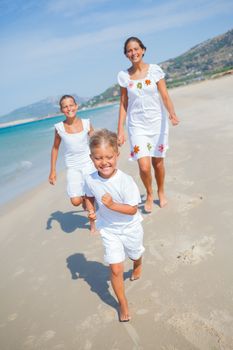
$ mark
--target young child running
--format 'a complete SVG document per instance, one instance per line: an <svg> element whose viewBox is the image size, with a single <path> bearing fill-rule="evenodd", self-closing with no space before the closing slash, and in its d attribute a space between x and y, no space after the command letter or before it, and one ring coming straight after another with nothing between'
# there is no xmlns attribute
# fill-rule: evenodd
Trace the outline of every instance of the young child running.
<svg viewBox="0 0 233 350"><path fill-rule="evenodd" d="M89 137L94 130L88 119L80 119L76 114L78 109L78 105L76 102L74 97L69 95L64 95L59 101L61 112L65 114L66 120L55 124L55 135L54 142L51 153L51 166L49 178L50 184L55 185L57 177L56 174L56 164L60 145L62 140L64 142L65 150L65 162L67 170L67 192L73 205L78 206L82 203L85 208L84 185L84 179L86 175L91 173L96 170L90 158ZM95 230L94 220L90 219L91 231Z"/></svg>
<svg viewBox="0 0 233 350"><path fill-rule="evenodd" d="M123 264L126 254L133 262L133 271L131 277L131 281L138 279L141 275L142 263L142 255L144 251L143 242L143 230L141 224L142 218L138 211L137 207L140 200L140 194L136 184L130 176L117 169L117 159L119 155L116 134L106 129L97 131L90 137L90 143L91 158L97 170L97 171L86 177L86 184L85 188L87 208L89 212L89 217L94 218L95 216L93 204L93 196L98 204L97 219L97 227L100 232L105 251L104 257L105 261L109 264L111 277L111 283L114 291L119 302L119 321L126 322L130 320L127 300L125 295L123 274L124 270Z"/></svg>

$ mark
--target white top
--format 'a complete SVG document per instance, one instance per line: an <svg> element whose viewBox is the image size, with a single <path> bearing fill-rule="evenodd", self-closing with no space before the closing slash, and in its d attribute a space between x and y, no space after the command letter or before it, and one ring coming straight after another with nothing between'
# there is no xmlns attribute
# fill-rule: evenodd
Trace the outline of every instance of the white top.
<svg viewBox="0 0 233 350"><path fill-rule="evenodd" d="M162 69L156 64L150 64L145 79L132 80L127 70L118 72L118 82L121 87L127 88L128 97L127 120L127 124L129 135L153 135L168 132L168 127L166 111L159 94L156 83L160 80L164 78L165 75Z"/></svg>
<svg viewBox="0 0 233 350"><path fill-rule="evenodd" d="M54 125L59 135L64 143L65 151L65 163L67 168L74 167L78 169L82 169L85 165L86 166L92 165L92 162L90 158L89 137L88 133L90 130L90 123L89 119L81 119L83 127L83 131L76 133L67 133L64 126L64 124L62 121Z"/></svg>
<svg viewBox="0 0 233 350"><path fill-rule="evenodd" d="M95 197L98 204L97 219L97 229L110 229L118 233L120 229L124 228L129 225L142 221L142 217L139 212L133 215L128 215L117 212L107 208L102 202L101 199L104 194L109 193L112 197L113 201L118 203L131 205L133 206L138 205L141 201L140 193L137 186L132 177L126 174L118 169L116 173L109 179L105 179L99 176L97 171L93 173L86 177L85 192L87 196L91 197Z"/></svg>

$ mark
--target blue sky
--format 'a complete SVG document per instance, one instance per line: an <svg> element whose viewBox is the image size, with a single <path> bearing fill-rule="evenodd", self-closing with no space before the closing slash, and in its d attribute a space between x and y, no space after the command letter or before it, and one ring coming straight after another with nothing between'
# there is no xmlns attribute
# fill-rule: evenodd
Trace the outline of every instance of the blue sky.
<svg viewBox="0 0 233 350"><path fill-rule="evenodd" d="M0 83L1 109L1 116L19 107L33 103L49 96L60 95L67 93L76 93L81 96L90 97L100 93L116 82L116 76L119 70L127 68L129 64L123 53L123 45L128 36L139 36L147 48L145 62L158 63L181 54L197 44L233 28L233 0L174 0L170 1L142 0L29 0L0 0L0 46L1 50L0 61L1 78Z"/></svg>

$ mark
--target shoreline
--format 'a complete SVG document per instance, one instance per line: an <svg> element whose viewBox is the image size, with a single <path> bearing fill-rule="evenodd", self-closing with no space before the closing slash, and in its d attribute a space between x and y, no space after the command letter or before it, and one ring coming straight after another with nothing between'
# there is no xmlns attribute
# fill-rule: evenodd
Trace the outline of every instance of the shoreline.
<svg viewBox="0 0 233 350"><path fill-rule="evenodd" d="M64 114L61 113L57 114L49 115L37 118L22 119L14 121L2 123L0 123L0 129L8 128L16 126L28 124L34 122L41 121L58 117L62 117L63 115ZM83 112L90 111L96 109L104 108L112 106L119 104L115 102L114 103L110 103L102 104L92 108L87 108L78 110L78 112L79 114Z"/></svg>
<svg viewBox="0 0 233 350"><path fill-rule="evenodd" d="M27 119L22 119L14 121L2 123L0 123L0 129L2 129L19 125L22 125L37 121L55 118L63 115L59 113L60 114L57 114L49 115L37 118L36 117ZM192 81L191 83L180 85L175 87L171 87L167 90L172 91L181 88L190 86L203 83L204 82L219 79L224 78L228 76L232 76L233 74L233 70L230 70L225 72L217 73L210 77L199 81ZM117 105L119 104L119 100L118 102L108 102L101 104L99 104L94 107L86 107L79 109L79 113L87 111L90 111L94 109L104 108L107 107Z"/></svg>

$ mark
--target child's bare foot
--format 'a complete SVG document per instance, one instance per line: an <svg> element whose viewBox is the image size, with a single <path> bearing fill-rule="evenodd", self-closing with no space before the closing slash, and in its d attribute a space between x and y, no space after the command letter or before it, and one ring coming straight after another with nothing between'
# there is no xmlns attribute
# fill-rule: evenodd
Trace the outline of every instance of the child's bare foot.
<svg viewBox="0 0 233 350"><path fill-rule="evenodd" d="M164 192L158 192L159 202L159 206L162 208L166 206L168 202L165 196Z"/></svg>
<svg viewBox="0 0 233 350"><path fill-rule="evenodd" d="M130 281L133 281L139 279L141 277L142 267L142 258L139 259L135 261L134 262L133 266L133 270L132 274L130 278Z"/></svg>
<svg viewBox="0 0 233 350"><path fill-rule="evenodd" d="M120 309L119 316L119 321L122 322L129 322L131 318L129 314L128 306L127 301L124 302L119 304Z"/></svg>
<svg viewBox="0 0 233 350"><path fill-rule="evenodd" d="M148 213L152 212L153 204L153 195L147 195L146 201L144 206L144 210Z"/></svg>

